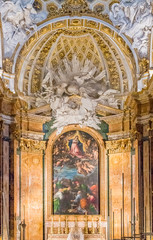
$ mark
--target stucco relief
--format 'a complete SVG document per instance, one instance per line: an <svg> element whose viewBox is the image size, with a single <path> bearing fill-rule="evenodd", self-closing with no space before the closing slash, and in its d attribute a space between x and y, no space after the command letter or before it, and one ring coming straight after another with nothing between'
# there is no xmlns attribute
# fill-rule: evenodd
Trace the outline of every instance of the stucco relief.
<svg viewBox="0 0 153 240"><path fill-rule="evenodd" d="M55 73L54 69L49 69L45 77L42 82L42 86L41 91L35 94L34 101L37 107L42 106L49 103L52 110L52 115L55 120L51 128L58 128L58 134L62 131L63 127L70 124L78 124L83 127L83 126L87 126L92 127L96 129L100 129L99 125L100 121L96 114L96 108L99 103L116 108L118 108L120 103L116 96L120 92L114 89L110 89L106 82L106 73L104 69L101 73L92 62L87 59L82 67L77 57L74 54L71 62L64 59L63 61L59 66L58 70ZM63 71L62 64L65 67Z"/></svg>
<svg viewBox="0 0 153 240"><path fill-rule="evenodd" d="M148 52L149 36L150 32L151 34L151 30L153 22L153 18L151 2L150 0L130 0L132 1L125 0L121 0L121 2L119 3L114 3L111 8L111 10L109 14L110 19L115 26L119 26L120 30L120 34L124 33L125 34L132 39L133 43L132 44L133 48L137 49L139 53L140 57L147 57Z"/></svg>
<svg viewBox="0 0 153 240"><path fill-rule="evenodd" d="M84 240L84 236L81 230L82 229L79 229L76 225L75 227L71 229L71 231L68 236L67 240L76 240L74 239L80 240Z"/></svg>
<svg viewBox="0 0 153 240"><path fill-rule="evenodd" d="M25 6L20 0L14 1L6 1L0 0L0 10L1 16L4 41L5 48L4 49L5 56L11 57L12 54L16 47L18 43L21 44L27 40L27 34L37 29L37 27L36 23L42 20L43 20L42 14L39 15L33 7L31 3L27 3Z"/></svg>
<svg viewBox="0 0 153 240"><path fill-rule="evenodd" d="M104 11L109 15L106 15L112 22L114 26L119 26L120 32L126 35L132 39L132 44L133 48L137 49L141 58L146 57L148 52L149 36L153 22L152 6L150 0L121 0L120 3L116 3L112 4L110 11ZM26 1L26 3L21 0L13 1L8 1L0 0L0 10L3 28L4 39L5 49L5 55L10 57L15 49L18 43L20 44L24 43L27 39L27 34L28 34L37 29L37 23L41 22L49 16L48 10L39 9L32 7L35 5L32 5L33 1ZM83 12L80 4L84 6L88 6L87 1L78 1L74 4L72 0L71 1L67 0L65 5L60 5L59 10L57 6L56 14L60 16L60 15L64 13L64 9L70 8L75 13L77 5L77 11ZM85 7L84 11L85 15L89 11L89 7ZM52 13L53 17L55 9ZM103 15L103 9L101 13Z"/></svg>

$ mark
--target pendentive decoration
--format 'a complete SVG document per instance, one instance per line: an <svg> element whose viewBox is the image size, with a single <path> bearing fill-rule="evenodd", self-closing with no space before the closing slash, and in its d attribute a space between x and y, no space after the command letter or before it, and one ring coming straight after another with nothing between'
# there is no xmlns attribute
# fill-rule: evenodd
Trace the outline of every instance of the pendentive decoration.
<svg viewBox="0 0 153 240"><path fill-rule="evenodd" d="M19 0L15 2L13 1L5 1L1 0L0 3L0 11L3 30L4 44L5 46L4 51L4 55L7 57L11 57L12 54L16 47L18 43L20 44L24 43L27 39L27 35L37 30L37 26L36 24L44 19L44 17L42 13L40 14L34 9L31 3L25 4L24 4Z"/></svg>
<svg viewBox="0 0 153 240"><path fill-rule="evenodd" d="M151 29L153 24L153 18L151 1L149 0L131 0L133 1L125 0L121 0L120 3L116 3L112 4L110 14L109 12L109 17L112 22L114 25L119 27L120 29L120 34L124 34L131 38L132 40L132 47L138 50L139 55L141 58L146 57L148 53L149 35L151 33Z"/></svg>

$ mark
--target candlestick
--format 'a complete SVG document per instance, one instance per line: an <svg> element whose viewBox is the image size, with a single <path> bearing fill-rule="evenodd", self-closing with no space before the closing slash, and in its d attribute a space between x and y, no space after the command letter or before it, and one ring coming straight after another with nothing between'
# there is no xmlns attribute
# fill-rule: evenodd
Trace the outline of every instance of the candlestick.
<svg viewBox="0 0 153 240"><path fill-rule="evenodd" d="M51 229L51 234L54 234L54 225L52 224L54 224L53 220L53 216L52 216Z"/></svg>
<svg viewBox="0 0 153 240"><path fill-rule="evenodd" d="M65 224L65 233L68 234L68 224L67 217L66 215Z"/></svg>
<svg viewBox="0 0 153 240"><path fill-rule="evenodd" d="M62 233L61 232L61 215L59 218L59 221L58 234Z"/></svg>
<svg viewBox="0 0 153 240"><path fill-rule="evenodd" d="M93 216L92 219L92 234L96 233L95 232L94 229L94 225Z"/></svg>
<svg viewBox="0 0 153 240"><path fill-rule="evenodd" d="M102 233L101 229L102 231L101 226L101 216L99 219L99 231L100 235Z"/></svg>
<svg viewBox="0 0 153 240"><path fill-rule="evenodd" d="M85 220L85 234L88 234L88 219L87 212L84 214L86 215Z"/></svg>
<svg viewBox="0 0 153 240"><path fill-rule="evenodd" d="M99 231L99 218L96 218L96 232L98 235Z"/></svg>
<svg viewBox="0 0 153 240"><path fill-rule="evenodd" d="M75 225L77 228L78 224L78 219L76 215L75 217Z"/></svg>

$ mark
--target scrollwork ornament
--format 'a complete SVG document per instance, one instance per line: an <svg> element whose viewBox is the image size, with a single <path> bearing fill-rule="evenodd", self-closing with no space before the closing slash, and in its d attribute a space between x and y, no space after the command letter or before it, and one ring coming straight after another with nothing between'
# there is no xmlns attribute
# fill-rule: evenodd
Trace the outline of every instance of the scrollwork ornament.
<svg viewBox="0 0 153 240"><path fill-rule="evenodd" d="M142 74L148 71L149 65L149 60L145 58L143 58L139 61L139 65L141 73Z"/></svg>
<svg viewBox="0 0 153 240"><path fill-rule="evenodd" d="M89 8L88 3L84 0L69 0L65 1L62 5L62 8L58 10L57 8L57 10L53 9L52 8L50 12L49 10L49 14L48 17L51 17L57 15L67 15L65 14L74 15L80 15L84 13L92 13L92 12Z"/></svg>
<svg viewBox="0 0 153 240"><path fill-rule="evenodd" d="M6 58L3 62L4 70L8 73L12 73L12 69L13 63L12 59L8 58Z"/></svg>

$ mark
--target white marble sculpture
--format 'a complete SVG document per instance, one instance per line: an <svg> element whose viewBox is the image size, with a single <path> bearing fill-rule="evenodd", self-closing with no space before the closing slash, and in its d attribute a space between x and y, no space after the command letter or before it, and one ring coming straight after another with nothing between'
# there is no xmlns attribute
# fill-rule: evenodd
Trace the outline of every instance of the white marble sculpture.
<svg viewBox="0 0 153 240"><path fill-rule="evenodd" d="M123 33L132 38L133 42L132 47L133 45L133 48L137 49L140 55L140 57L146 57L148 52L149 33L153 24L153 18L151 1L149 0L121 0L121 2L119 3L114 3L111 8L111 10L109 14L109 16L114 25L120 27L120 34Z"/></svg>
<svg viewBox="0 0 153 240"><path fill-rule="evenodd" d="M71 124L79 124L81 127L86 126L92 127L99 130L100 121L96 114L96 108L98 103L118 108L118 103L114 95L119 93L119 91L111 89L107 90L105 83L106 82L102 80L107 76L105 70L101 72L87 59L82 67L81 63L75 55L70 63L68 60L64 59L62 63L58 68L57 71L52 69L47 69L47 73L42 82L42 87L40 92L35 94L36 99L35 103L37 107L42 106L46 104L50 104L52 111L52 115L55 120L52 128L57 128L59 133L61 132L64 126ZM62 67L64 63L64 70Z"/></svg>
<svg viewBox="0 0 153 240"><path fill-rule="evenodd" d="M84 236L81 229L76 226L72 228L68 236L67 240L84 240Z"/></svg>
<svg viewBox="0 0 153 240"><path fill-rule="evenodd" d="M4 47L5 45L4 52L5 56L10 57L15 49L18 43L23 43L27 38L27 33L29 33L37 29L37 26L34 19L35 19L37 15L37 21L39 17L37 13L30 2L25 5L22 4L24 3L20 0L15 1L17 2L11 1L6 1L0 0L0 12L1 16L3 33L4 39ZM40 19L38 20L41 20L41 16Z"/></svg>
<svg viewBox="0 0 153 240"><path fill-rule="evenodd" d="M96 105L94 101L90 101L90 100L86 98L82 98L81 100L81 104L78 104L77 102L70 99L68 98L70 97L64 97L60 99L60 107L58 104L58 108L57 106L56 111L54 107L53 116L55 117L55 121L52 127L53 128L57 128L58 130L58 134L61 132L64 127L65 126L71 124L78 124L82 127L84 126L88 126L96 129L100 129L99 128L100 121L96 115L95 109L97 104ZM52 109L53 105L51 102L51 107Z"/></svg>

